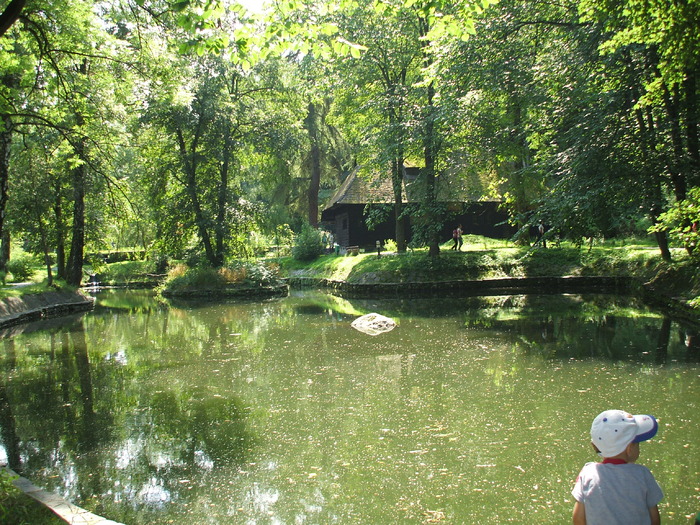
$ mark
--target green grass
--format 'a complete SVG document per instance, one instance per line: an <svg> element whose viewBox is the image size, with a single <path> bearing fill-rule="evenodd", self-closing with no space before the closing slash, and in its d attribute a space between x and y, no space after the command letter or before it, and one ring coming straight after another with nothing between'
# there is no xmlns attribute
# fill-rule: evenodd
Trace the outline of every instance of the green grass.
<svg viewBox="0 0 700 525"><path fill-rule="evenodd" d="M660 290L689 299L700 295L700 275L697 260L689 258L684 250L673 249L673 263L664 262L657 247L653 244L634 240L608 242L579 247L567 242L547 248L520 247L504 241L468 236L460 252L449 250L451 242L443 244L438 258L429 257L426 249L416 250L401 255L385 253L379 258L375 252L350 256L323 255L311 263L302 263L289 257L276 259L286 275L309 278L346 280L351 283L384 282L394 283L529 277L564 276L632 276L643 282L653 282L660 286Z"/></svg>
<svg viewBox="0 0 700 525"><path fill-rule="evenodd" d="M648 239L618 239L581 246L565 242L557 246L550 242L548 249L518 246L504 240L467 235L461 252L450 251L451 241L442 244L439 258L430 258L425 248L398 255L385 252L378 258L375 252L349 256L324 255L311 262L301 262L289 257L273 257L258 261L279 264L282 276L343 280L353 283L374 282L417 282L484 279L515 277L565 276L634 276L644 282L651 281L657 283L663 290L689 299L700 296L700 276L697 270L697 261L688 257L684 250L674 248L672 264L662 261L657 247ZM130 283L142 281L150 268L149 262L125 261L106 265L100 268L101 281L108 283ZM46 270L38 267L32 285L0 287L0 298L50 290L45 284Z"/></svg>
<svg viewBox="0 0 700 525"><path fill-rule="evenodd" d="M54 513L25 494L12 484L12 479L6 471L0 469L0 523L6 524L25 525L65 525L64 521L57 517Z"/></svg>
<svg viewBox="0 0 700 525"><path fill-rule="evenodd" d="M24 283L20 285L14 284L9 284L0 286L0 300L12 297L19 297L26 295L48 292L63 291L75 291L77 287L68 286L65 282L54 280L54 284L48 287L46 279L40 282Z"/></svg>
<svg viewBox="0 0 700 525"><path fill-rule="evenodd" d="M146 279L148 274L152 273L153 265L152 261L122 261L104 265L104 267L100 268L99 279L102 283L110 284L121 283L129 283L137 281L142 281Z"/></svg>

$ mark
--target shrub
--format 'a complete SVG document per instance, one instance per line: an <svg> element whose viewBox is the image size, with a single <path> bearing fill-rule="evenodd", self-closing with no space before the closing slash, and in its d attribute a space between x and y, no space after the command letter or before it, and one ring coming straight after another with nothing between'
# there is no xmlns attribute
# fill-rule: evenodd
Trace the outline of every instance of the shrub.
<svg viewBox="0 0 700 525"><path fill-rule="evenodd" d="M14 281L28 281L33 277L37 263L34 257L28 254L21 254L15 257L14 257L8 261L7 266L8 271L12 274Z"/></svg>
<svg viewBox="0 0 700 525"><path fill-rule="evenodd" d="M696 250L700 244L700 188L689 189L686 199L676 203L667 211L659 216L659 223L649 228L649 233L668 231L670 237L684 247L688 252L696 256L700 256L700 251Z"/></svg>
<svg viewBox="0 0 700 525"><path fill-rule="evenodd" d="M385 251L392 252L396 252L398 251L398 247L396 241L392 239L388 239L384 241L384 244L382 249Z"/></svg>
<svg viewBox="0 0 700 525"><path fill-rule="evenodd" d="M280 268L278 264L273 263L242 261L234 261L226 267L219 270L220 275L224 278L227 283L236 284L244 283L262 286L274 284L279 280Z"/></svg>
<svg viewBox="0 0 700 525"><path fill-rule="evenodd" d="M295 240L295 244L292 250L292 255L294 259L301 261L311 261L317 258L323 253L324 245L322 235L320 231L306 224L302 226L302 230Z"/></svg>
<svg viewBox="0 0 700 525"><path fill-rule="evenodd" d="M216 288L226 284L225 280L215 269L208 267L201 267L189 268L185 265L178 265L171 269L165 283L165 288L171 290L200 289L207 289Z"/></svg>
<svg viewBox="0 0 700 525"><path fill-rule="evenodd" d="M265 286L277 283L279 276L279 265L244 261L236 261L223 268L217 269L209 267L201 267L190 268L183 264L177 265L170 270L164 284L165 290L197 290L218 289L232 284Z"/></svg>

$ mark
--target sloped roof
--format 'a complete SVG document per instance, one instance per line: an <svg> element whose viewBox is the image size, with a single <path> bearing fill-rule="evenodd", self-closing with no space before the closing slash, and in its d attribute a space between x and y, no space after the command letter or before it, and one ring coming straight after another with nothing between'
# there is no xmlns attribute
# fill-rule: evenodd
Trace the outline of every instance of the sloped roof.
<svg viewBox="0 0 700 525"><path fill-rule="evenodd" d="M355 168L347 177L325 206L324 211L342 204L363 204L373 203L388 204L394 202L392 183L390 177L379 177L375 175L368 178L361 175L359 168ZM443 202L481 202L498 200L491 198L486 198L487 192L483 182L475 176L465 176L461 174L447 173L436 177L437 200ZM419 169L411 169L405 171L402 196L404 203L411 202L420 202L425 192L425 179L418 174Z"/></svg>
<svg viewBox="0 0 700 525"><path fill-rule="evenodd" d="M389 203L393 202L393 191L391 181L389 177L374 177L370 179L360 175L360 168L358 167L352 171L331 198L325 208L328 209L337 204L356 204L379 203Z"/></svg>

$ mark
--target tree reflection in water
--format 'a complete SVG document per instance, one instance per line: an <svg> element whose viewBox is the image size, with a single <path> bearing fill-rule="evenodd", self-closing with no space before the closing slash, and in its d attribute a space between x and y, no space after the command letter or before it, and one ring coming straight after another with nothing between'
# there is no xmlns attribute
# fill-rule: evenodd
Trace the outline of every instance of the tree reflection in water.
<svg viewBox="0 0 700 525"><path fill-rule="evenodd" d="M499 521L517 517L524 521L544 508L555 523L569 519L568 481L589 458L583 440L588 422L578 423L581 409L634 398L646 410L675 418L664 430L665 447L652 443L657 478L677 478L667 504L676 514L692 502L695 474L682 465L700 464L700 455L677 444L700 431L697 378L700 356L695 330L622 298L606 296L513 296L396 300L348 299L312 292L260 303L174 304L167 308L139 292L108 294L91 315L13 329L4 340L0 363L0 436L9 465L37 483L98 514L132 525L215 520L220 523L277 522L418 522L436 514L456 522ZM375 311L398 321L394 331L371 338L349 327L354 318ZM542 452L557 461L543 461Z"/></svg>

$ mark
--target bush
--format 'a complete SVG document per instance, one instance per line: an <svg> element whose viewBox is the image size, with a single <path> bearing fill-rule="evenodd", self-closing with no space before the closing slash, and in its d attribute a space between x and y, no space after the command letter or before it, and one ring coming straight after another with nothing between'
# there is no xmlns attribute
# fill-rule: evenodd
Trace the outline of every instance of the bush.
<svg viewBox="0 0 700 525"><path fill-rule="evenodd" d="M208 267L201 267L189 268L185 265L180 264L170 270L166 279L165 288L169 290L202 289L209 289L221 287L227 283L216 269Z"/></svg>
<svg viewBox="0 0 700 525"><path fill-rule="evenodd" d="M149 273L154 268L154 263L150 261L124 261L105 265L99 272L93 268L94 273L99 273L101 282L106 283L128 283L144 279L145 274Z"/></svg>
<svg viewBox="0 0 700 525"><path fill-rule="evenodd" d="M261 286L276 284L279 279L280 269L278 264L272 263L241 261L234 261L226 267L219 270L220 275L230 284L249 284Z"/></svg>
<svg viewBox="0 0 700 525"><path fill-rule="evenodd" d="M37 262L34 257L28 254L21 254L9 260L7 266L8 271L12 274L14 281L19 282L31 280L36 270Z"/></svg>
<svg viewBox="0 0 700 525"><path fill-rule="evenodd" d="M396 241L393 239L387 239L386 241L385 239L382 249L384 251L392 252L396 252L398 251L398 247Z"/></svg>
<svg viewBox="0 0 700 525"><path fill-rule="evenodd" d="M279 278L279 266L275 264L270 264L242 261L236 261L225 267L218 269L202 266L190 268L183 264L177 265L170 270L163 287L168 291L179 290L198 290L219 289L231 284L263 286L276 284Z"/></svg>
<svg viewBox="0 0 700 525"><path fill-rule="evenodd" d="M671 239L677 242L689 252L699 257L700 253L697 249L700 244L700 228L698 227L700 223L700 188L689 189L686 199L676 203L667 211L659 216L659 223L649 228L649 233L662 232L667 230Z"/></svg>
<svg viewBox="0 0 700 525"><path fill-rule="evenodd" d="M301 233L296 237L294 246L292 249L292 257L297 260L302 261L312 261L318 257L323 253L324 245L322 235L320 231L311 227L310 225L305 224L302 228Z"/></svg>

